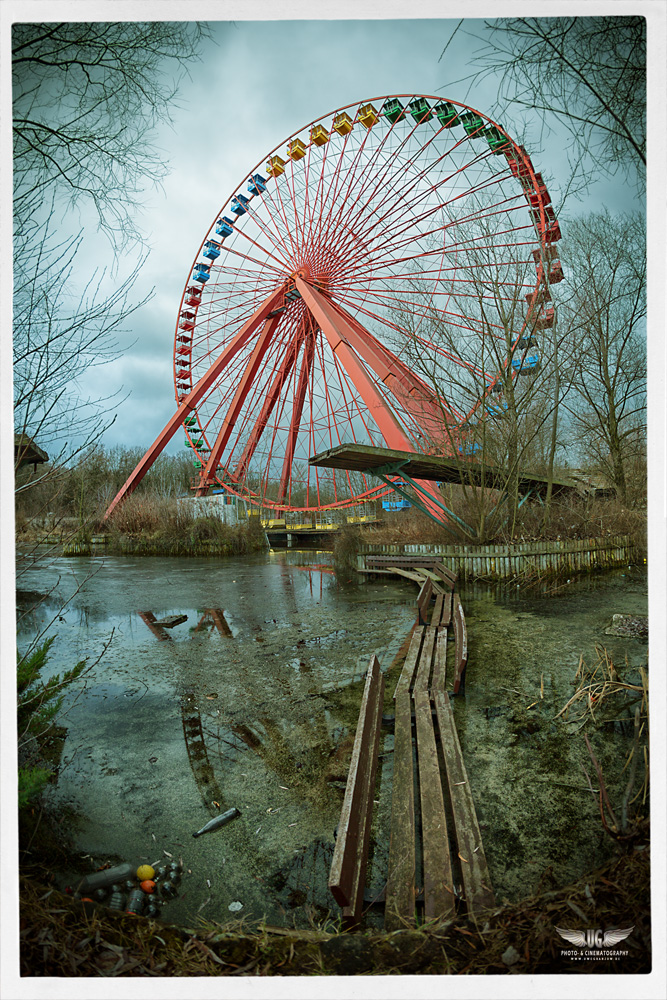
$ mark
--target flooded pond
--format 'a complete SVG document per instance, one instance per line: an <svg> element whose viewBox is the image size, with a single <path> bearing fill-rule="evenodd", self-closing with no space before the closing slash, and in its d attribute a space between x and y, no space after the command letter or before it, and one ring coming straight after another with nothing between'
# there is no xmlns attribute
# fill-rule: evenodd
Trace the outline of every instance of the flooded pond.
<svg viewBox="0 0 667 1000"><path fill-rule="evenodd" d="M286 550L239 559L57 558L26 568L19 578L18 610L28 607L35 593L49 594L36 611L19 617L19 649L55 618L55 645L44 678L85 658L94 666L68 690L59 721L67 729L57 782L47 787L46 802L66 814L75 851L96 861L161 862L183 858L184 871L177 897L164 906L163 919L192 926L200 919L266 918L269 923L302 926L338 913L326 885L362 688L358 684L374 651L387 670L414 625L416 588L407 581L383 577L362 584L334 575L330 552ZM520 899L549 877L561 885L605 860L613 849L601 826L595 797L587 790L581 763L593 774L581 731L553 718L570 696L580 657L594 662L596 643L605 646L622 674L634 677L647 658L647 642L604 635L613 613L647 614L646 574L629 572L572 585L552 596L531 597L479 587L461 591L469 629L469 661L465 697L455 698L455 715L497 899ZM370 876L371 891L379 891L385 878L393 735L383 729L379 809ZM593 743L614 795L631 742L627 725L612 725L594 734ZM192 835L212 817L233 807L242 814L222 829L195 839ZM172 615L188 618L170 629L157 624ZM72 872L57 872L56 885L73 882Z"/></svg>

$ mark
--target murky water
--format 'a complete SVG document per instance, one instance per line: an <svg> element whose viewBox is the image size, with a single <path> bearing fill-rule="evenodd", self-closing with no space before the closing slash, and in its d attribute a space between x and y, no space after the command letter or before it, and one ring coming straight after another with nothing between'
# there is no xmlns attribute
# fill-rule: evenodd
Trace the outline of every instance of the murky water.
<svg viewBox="0 0 667 1000"><path fill-rule="evenodd" d="M53 591L37 612L20 622L19 645L40 630L67 597L73 597L54 625L58 636L49 668L57 672L85 657L93 663L111 637L110 645L89 676L77 682L67 696L62 721L68 730L57 787L49 789L48 801L76 812L76 848L97 858L156 861L168 854L183 858L186 872L178 898L169 903L164 915L174 922L230 918L229 903L242 902L241 915L307 923L309 907L320 917L333 905L326 885L344 787L345 765L357 719L353 709L341 713L331 701L337 690L364 674L372 651L387 663L394 657L414 619L414 594L398 580L358 588L336 580L328 553L290 551L237 560L145 558L58 559L22 574L19 584L24 591ZM234 806L243 814L223 829L194 840L192 836L211 816ZM187 615L186 623L162 630L153 623L171 615ZM19 607L30 602L19 594Z"/></svg>
<svg viewBox="0 0 667 1000"><path fill-rule="evenodd" d="M67 695L61 720L68 730L57 784L47 791L51 804L72 809L75 849L96 858L152 862L181 855L186 869L177 898L165 906L164 919L192 925L199 917L225 921L233 914L300 926L336 910L326 886L361 690L350 685L362 676L373 651L387 668L414 623L415 588L409 582L385 578L359 586L333 574L329 553L289 550L237 560L141 558L57 559L21 574L22 591L52 592L36 612L19 621L19 646L40 631L67 597L72 599L54 625L58 636L49 669L58 671L85 657L93 664L108 642L104 655ZM613 613L646 614L646 575L629 573L571 586L553 596L526 598L519 593L470 588L462 593L469 627L469 663L465 695L455 700L456 721L483 832L496 897L516 899L536 888L549 869L559 885L600 863L612 850L580 766L592 770L581 732L553 718L570 696L580 656L594 661L596 642L606 646L618 667L630 678L646 660L646 642L603 635ZM627 730L609 725L592 738L613 795L619 790L630 740ZM380 889L387 848L392 735L383 736L379 815L371 882ZM222 829L195 839L191 836L212 816L234 806L242 815ZM155 623L176 614L188 620L169 629Z"/></svg>

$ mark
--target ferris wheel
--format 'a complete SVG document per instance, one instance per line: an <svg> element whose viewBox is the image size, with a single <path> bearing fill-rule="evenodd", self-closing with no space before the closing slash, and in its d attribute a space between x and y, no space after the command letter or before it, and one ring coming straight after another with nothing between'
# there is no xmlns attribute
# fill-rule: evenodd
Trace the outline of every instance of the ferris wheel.
<svg viewBox="0 0 667 1000"><path fill-rule="evenodd" d="M564 277L555 246L561 234L544 181L523 149L495 121L460 103L419 95L391 95L343 107L302 127L256 165L215 215L200 244L180 300L172 355L176 411L108 510L133 489L173 434L181 430L191 451L198 495L215 486L251 503L280 510L321 510L355 504L386 490L364 474L308 466L309 456L346 442L449 455L466 453L465 430L478 410L497 413L504 384L539 369L538 333L554 323L549 287Z"/></svg>

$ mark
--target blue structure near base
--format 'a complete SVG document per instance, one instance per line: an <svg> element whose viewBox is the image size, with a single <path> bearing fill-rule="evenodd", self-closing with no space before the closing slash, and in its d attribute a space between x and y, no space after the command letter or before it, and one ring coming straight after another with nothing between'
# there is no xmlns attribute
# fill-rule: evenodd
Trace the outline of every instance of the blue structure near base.
<svg viewBox="0 0 667 1000"><path fill-rule="evenodd" d="M412 504L404 497L396 497L392 498L386 498L382 500L382 504L383 510L392 511L398 511L411 508Z"/></svg>

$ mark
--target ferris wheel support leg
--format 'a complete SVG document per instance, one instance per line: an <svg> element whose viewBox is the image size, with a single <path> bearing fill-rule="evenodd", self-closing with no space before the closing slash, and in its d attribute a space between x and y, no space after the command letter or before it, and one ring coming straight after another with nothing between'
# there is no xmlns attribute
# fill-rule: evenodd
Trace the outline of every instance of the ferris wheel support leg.
<svg viewBox="0 0 667 1000"><path fill-rule="evenodd" d="M134 490L155 460L182 424L183 420L208 390L226 366L245 345L256 329L267 317L285 291L282 286L269 295L218 357L185 398L121 488L105 512L103 520L107 520L119 503Z"/></svg>
<svg viewBox="0 0 667 1000"><path fill-rule="evenodd" d="M278 503L283 501L290 477L298 433L300 426L306 392L312 368L315 351L315 332L311 329L305 346L300 374L293 406L290 427L277 498Z"/></svg>
<svg viewBox="0 0 667 1000"><path fill-rule="evenodd" d="M238 464L234 470L233 477L239 480L243 476L259 442L261 436L285 384L290 376L305 337L305 332L300 328L296 335L290 348L280 367L274 380L250 435Z"/></svg>
<svg viewBox="0 0 667 1000"><path fill-rule="evenodd" d="M280 317L276 316L267 319L235 392L234 398L224 418L219 432L205 467L200 474L199 485L196 492L196 497L204 494L215 477L215 473L221 456L232 432L250 386L265 355Z"/></svg>
<svg viewBox="0 0 667 1000"><path fill-rule="evenodd" d="M383 436L388 447L399 450L415 452L415 447L401 426L397 418L369 376L357 355L350 345L347 338L350 329L344 317L337 313L330 302L311 288L308 283L297 277L296 285L306 305L325 335L333 352L348 373ZM441 506L437 492L431 484L425 484L424 491L427 495L423 501L429 511L438 514ZM432 495L432 501L427 496Z"/></svg>
<svg viewBox="0 0 667 1000"><path fill-rule="evenodd" d="M350 343L360 355L372 368L398 401L418 422L431 439L441 445L445 454L453 453L447 428L455 417L439 399L430 387L411 371L409 367L373 336L353 317L337 303L333 303L335 310L347 321L348 325L357 336Z"/></svg>

